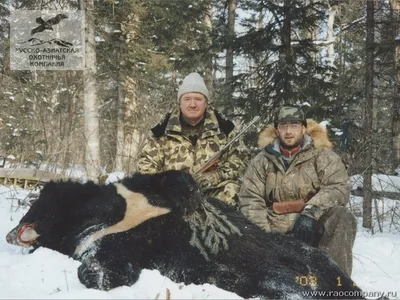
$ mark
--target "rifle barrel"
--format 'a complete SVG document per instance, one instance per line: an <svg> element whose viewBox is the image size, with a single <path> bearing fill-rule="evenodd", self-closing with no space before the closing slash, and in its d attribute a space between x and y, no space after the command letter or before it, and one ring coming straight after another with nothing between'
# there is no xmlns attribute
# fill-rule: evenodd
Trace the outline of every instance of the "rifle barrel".
<svg viewBox="0 0 400 300"><path fill-rule="evenodd" d="M204 164L201 168L197 170L194 174L198 174L201 173L207 169L215 160L219 158L222 153L233 143L243 134L255 123L260 119L260 116L255 116L249 124L242 130L232 139L219 151Z"/></svg>

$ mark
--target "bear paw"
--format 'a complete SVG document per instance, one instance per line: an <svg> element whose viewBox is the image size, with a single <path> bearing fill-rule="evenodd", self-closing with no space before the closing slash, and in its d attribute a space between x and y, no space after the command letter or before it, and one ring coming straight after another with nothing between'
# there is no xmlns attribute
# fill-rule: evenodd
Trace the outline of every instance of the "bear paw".
<svg viewBox="0 0 400 300"><path fill-rule="evenodd" d="M82 262L78 269L78 277L81 283L85 285L87 288L91 288L95 289L108 291L109 290L124 285L129 286L136 282L140 274L140 270L134 269L131 263L128 263L117 270L112 270L101 264L98 260L94 258L90 258Z"/></svg>

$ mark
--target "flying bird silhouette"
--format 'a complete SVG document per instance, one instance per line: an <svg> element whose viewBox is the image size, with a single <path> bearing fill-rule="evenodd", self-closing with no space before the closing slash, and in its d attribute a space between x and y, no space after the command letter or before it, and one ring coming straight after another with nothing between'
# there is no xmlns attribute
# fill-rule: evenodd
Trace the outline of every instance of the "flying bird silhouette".
<svg viewBox="0 0 400 300"><path fill-rule="evenodd" d="M40 17L36 18L36 23L40 24L39 26L35 28L31 31L31 35L34 35L35 33L42 32L45 30L53 30L52 25L56 25L57 24L63 19L69 18L68 17L68 16L64 14L57 14L56 16L46 21L45 21Z"/></svg>

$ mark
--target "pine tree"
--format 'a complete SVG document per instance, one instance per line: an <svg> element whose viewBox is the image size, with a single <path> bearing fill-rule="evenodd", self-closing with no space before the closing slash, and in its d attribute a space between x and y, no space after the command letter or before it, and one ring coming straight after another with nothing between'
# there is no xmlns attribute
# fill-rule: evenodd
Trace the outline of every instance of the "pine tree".
<svg viewBox="0 0 400 300"><path fill-rule="evenodd" d="M316 45L310 36L302 33L315 31L319 21L324 18L327 6L323 2L311 1L264 1L248 0L239 2L239 7L251 15L241 21L241 26L245 28L246 32L235 40L235 56L249 62L249 68L242 68L234 77L231 83L234 99L227 98L223 101L225 108L235 110L235 117L243 117L247 120L260 113L267 123L276 107L283 104L308 103L324 109L328 109L331 92L334 86L332 82L326 82L324 77L330 69L327 64L319 60L315 61Z"/></svg>

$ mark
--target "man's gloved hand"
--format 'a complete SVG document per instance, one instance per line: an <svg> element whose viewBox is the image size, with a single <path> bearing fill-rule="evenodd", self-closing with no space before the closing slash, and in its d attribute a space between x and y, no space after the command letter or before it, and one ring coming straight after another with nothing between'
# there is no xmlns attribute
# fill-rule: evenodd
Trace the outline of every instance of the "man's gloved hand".
<svg viewBox="0 0 400 300"><path fill-rule="evenodd" d="M220 182L220 176L219 172L215 170L216 171L207 172L198 174L194 174L193 176L196 181L201 189L205 189L218 185Z"/></svg>
<svg viewBox="0 0 400 300"><path fill-rule="evenodd" d="M314 216L315 212L319 209L316 206L307 205L294 223L293 230L294 237L310 245L313 245L316 237L316 229L317 221Z"/></svg>

